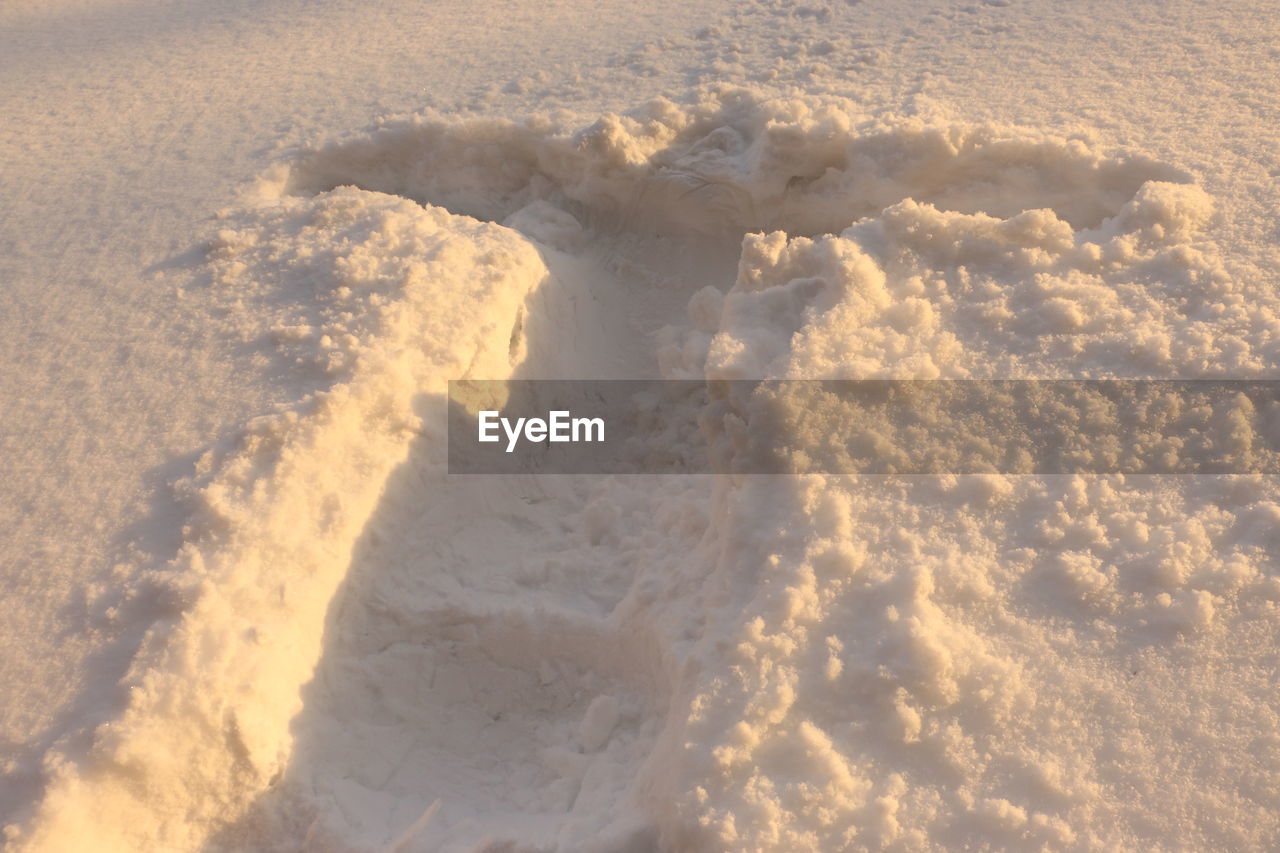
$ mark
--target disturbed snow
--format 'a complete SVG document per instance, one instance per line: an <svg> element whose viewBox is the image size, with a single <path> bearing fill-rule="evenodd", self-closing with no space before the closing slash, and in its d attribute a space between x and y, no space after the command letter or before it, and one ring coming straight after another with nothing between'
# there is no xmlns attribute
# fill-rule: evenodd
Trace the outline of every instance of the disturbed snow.
<svg viewBox="0 0 1280 853"><path fill-rule="evenodd" d="M98 732L88 757L60 764L35 815L13 834L17 850L67 850L89 836L97 850L704 850L1266 848L1280 843L1274 666L1280 581L1268 556L1280 528L1280 494L1264 477L928 477L448 478L442 449L445 381L455 378L1262 376L1279 362L1276 300L1245 267L1227 267L1204 234L1213 203L1187 173L1146 158L1104 156L1087 141L1027 129L870 115L839 99L766 98L741 89L709 88L683 103L657 101L577 130L545 116L521 122L417 116L311 152L264 176L222 220L207 253L210 280L248 340L275 341L270 370L289 374L312 392L212 448L179 487L189 513L180 551L147 592L169 606L132 665L128 710Z"/></svg>

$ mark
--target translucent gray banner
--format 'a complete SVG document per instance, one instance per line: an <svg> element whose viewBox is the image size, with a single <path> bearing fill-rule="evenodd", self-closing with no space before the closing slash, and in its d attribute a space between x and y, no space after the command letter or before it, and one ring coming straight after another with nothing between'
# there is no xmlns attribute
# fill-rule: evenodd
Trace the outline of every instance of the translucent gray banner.
<svg viewBox="0 0 1280 853"><path fill-rule="evenodd" d="M1028 474L1217 474L1280 473L1280 380L895 380L646 381L466 380L449 384L449 471L454 474L936 474L1005 473Z"/></svg>

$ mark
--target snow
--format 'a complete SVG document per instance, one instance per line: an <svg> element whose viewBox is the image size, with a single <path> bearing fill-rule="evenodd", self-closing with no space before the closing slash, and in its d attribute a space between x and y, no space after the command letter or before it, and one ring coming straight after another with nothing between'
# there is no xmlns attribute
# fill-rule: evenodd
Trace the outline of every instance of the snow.
<svg viewBox="0 0 1280 853"><path fill-rule="evenodd" d="M445 382L461 378L1271 378L1279 361L1276 24L1257 4L852 3L519 3L65 1L0 9L0 194L2 479L3 817L15 850L474 850L1273 849L1280 841L1276 681L1279 495L1274 476L1084 476L450 477L444 464ZM781 452L811 453L814 437L788 426L750 438ZM800 397L780 402L795 419L822 410Z"/></svg>

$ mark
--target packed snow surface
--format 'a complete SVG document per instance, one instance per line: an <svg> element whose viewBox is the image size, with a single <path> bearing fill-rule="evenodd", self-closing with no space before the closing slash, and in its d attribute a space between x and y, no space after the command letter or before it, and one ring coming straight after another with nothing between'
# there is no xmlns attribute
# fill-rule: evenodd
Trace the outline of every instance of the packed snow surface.
<svg viewBox="0 0 1280 853"><path fill-rule="evenodd" d="M1154 145L1119 146L1093 128L1049 122L1030 96L1020 121L958 116L873 71L906 52L848 36L854 10L780 3L736 8L712 27L619 59L625 81L667 80L622 109L498 111L493 91L466 109L423 109L267 157L211 215L201 243L160 270L215 324L217 345L249 364L261 407L168 469L169 489L151 521L168 535L115 565L111 590L82 605L126 651L119 687L8 771L40 782L6 811L8 848L25 851L499 851L1264 850L1280 847L1280 570L1280 483L1270 476L880 476L458 477L445 469L446 383L452 379L1273 378L1280 363L1280 293L1266 226L1248 216L1276 198ZM917 19L982 22L988 38L1005 1L959 11L904 7ZM817 436L785 427L753 441L808 453ZM864 67L883 104L833 82ZM546 75L511 79L509 96L558 91ZM1266 414L1221 426L1243 448ZM883 34L894 11L884 8L860 24ZM565 75L563 97L584 97L584 78ZM1249 107L1274 117L1275 85ZM688 68L664 53L705 61L691 89Z"/></svg>

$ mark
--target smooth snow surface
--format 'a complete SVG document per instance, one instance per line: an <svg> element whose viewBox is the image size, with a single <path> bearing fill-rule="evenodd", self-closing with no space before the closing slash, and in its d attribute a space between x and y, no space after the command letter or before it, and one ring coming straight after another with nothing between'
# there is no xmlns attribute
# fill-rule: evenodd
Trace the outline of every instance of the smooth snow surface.
<svg viewBox="0 0 1280 853"><path fill-rule="evenodd" d="M445 470L445 382L460 378L1274 378L1280 365L1280 315L1274 218L1280 117L1275 23L1255 6L986 4L575 6L252 3L67 3L4 9L4 103L27 122L5 131L5 251L5 453L39 460L9 473L6 624L7 844L19 851L418 851L1269 850L1280 846L1280 727L1276 699L1280 620L1280 483L1268 476L450 477ZM497 21L506 41L545 54L522 65L486 35ZM756 440L800 448L812 437L783 432Z"/></svg>

